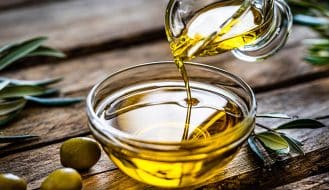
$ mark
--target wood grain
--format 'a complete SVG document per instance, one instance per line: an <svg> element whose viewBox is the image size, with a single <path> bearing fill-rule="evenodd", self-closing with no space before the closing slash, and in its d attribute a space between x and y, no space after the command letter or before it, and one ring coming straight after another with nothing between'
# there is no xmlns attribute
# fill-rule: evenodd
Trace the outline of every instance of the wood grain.
<svg viewBox="0 0 329 190"><path fill-rule="evenodd" d="M42 35L50 38L47 44L53 47L58 48L66 52L69 57L73 57L88 54L143 42L151 41L155 39L165 39L164 24L164 17L167 0L149 1L151 0L137 0L127 3L123 3L119 0L97 0L91 1L87 0L71 1L61 1L45 0L49 3L42 3L38 0L33 6L34 0L14 0L20 2L32 2L31 6L8 10L0 12L0 23L2 27L0 35L0 44L3 44ZM308 29L296 27L297 35L292 35L290 41L295 43L300 42L300 39L315 36L315 33ZM49 59L27 59L36 64L41 61L49 61Z"/></svg>
<svg viewBox="0 0 329 190"><path fill-rule="evenodd" d="M3 167L0 169L0 173L9 172L19 175L21 175L24 170L24 178L28 181L30 181L29 185L29 189L38 187L46 176L51 172L62 167L60 162L60 158L59 151L61 143L56 143L49 146L45 146L41 148L30 151L21 152L21 153L10 156L10 160L5 159L7 158L0 159L0 165ZM85 177L99 173L99 172L108 171L116 168L112 162L110 162L105 154L102 154L101 158L95 166L87 172L81 172L82 176Z"/></svg>
<svg viewBox="0 0 329 190"><path fill-rule="evenodd" d="M97 54L90 56L54 64L40 65L22 70L18 71L9 71L3 74L4 76L23 79L37 79L62 76L66 79L61 83L54 86L62 89L64 95L75 96L86 96L91 87L106 76L122 68L146 62L171 59L170 51L167 42L160 41L155 43ZM84 109L84 104L80 104L73 107L59 108L54 108L36 107L32 105L20 115L22 116L2 130L7 134L33 134L41 136L40 140L22 144L10 145L0 149L0 155L16 152L23 149L36 147L66 138L88 133L86 125L86 117ZM299 77L298 82L303 82L303 76L320 72L324 72L328 76L328 68L322 67L321 68L313 67L305 63L301 62L303 47L297 46L284 49L277 55L261 63L245 63L241 61L237 61L231 54L225 54L218 56L203 59L199 59L199 61L223 68L242 77L254 88L258 88L275 84L281 81L288 81L295 77Z"/></svg>
<svg viewBox="0 0 329 190"><path fill-rule="evenodd" d="M33 67L23 67L15 71L1 72L2 76L26 79L37 79L60 76L65 76L65 81L54 86L63 89L63 95L76 96L85 96L93 85L107 75L122 68L146 62L162 60L171 60L168 44L164 39L163 24L164 12L167 0L154 1L148 0L137 0L125 3L119 0L99 0L59 1L45 0L44 2L31 0L14 0L9 2L0 2L0 23L2 27L0 35L0 44L32 37L38 35L45 35L51 37L47 44L69 53L69 60L50 63L38 58L31 60L37 62ZM315 68L301 61L304 49L300 44L302 39L316 36L313 32L302 27L295 27L293 33L285 49L275 56L261 64L249 64L238 61L229 54L225 54L215 57L200 59L196 61L206 63L223 68L242 77L258 92L262 92L280 88L284 89L258 94L259 112L282 111L286 113L303 117L313 117L328 113L329 97L329 77L309 84L312 80L329 76L328 67ZM0 172L11 172L24 177L29 181L29 188L33 189L38 188L43 178L53 170L61 167L59 160L58 150L62 141L75 136L85 136L90 134L86 124L85 105L82 103L71 107L59 108L48 108L31 105L22 113L20 118L14 121L10 126L0 129L7 134L36 134L41 136L41 140L15 144L6 144L0 146ZM305 143L306 156L299 156L287 157L273 165L270 172L260 167L246 146L240 152L237 158L221 173L212 179L204 189L262 189L292 183L276 189L300 189L328 188L329 152L328 120L324 120L327 128L315 130L289 130L288 133ZM85 189L155 189L139 183L122 174L103 154L101 160L92 170L83 173ZM270 126L275 126L284 121L267 119L257 121ZM304 85L292 86L301 83L308 83ZM13 7L19 5L18 9Z"/></svg>
<svg viewBox="0 0 329 190"><path fill-rule="evenodd" d="M53 1L55 0L8 0L6 1L0 1L0 10L2 11L12 9L16 9L24 7L33 6L37 5L42 4L48 3ZM64 0L56 0L59 1L66 1Z"/></svg>
<svg viewBox="0 0 329 190"><path fill-rule="evenodd" d="M29 68L24 68L20 69L18 64L15 70L4 72L0 75L14 78L23 79L41 79L49 77L55 77L62 76L66 78L58 87L62 88L64 93L69 93L89 88L104 77L118 70L126 67L153 61L172 60L168 42L162 40L137 46L123 48L113 51L108 51L67 61L64 60L58 63L46 63ZM204 58L200 58L194 61L213 65L225 69L238 75L246 80L252 86L266 86L296 77L321 71L328 71L329 67L314 67L303 62L302 59L305 48L299 44L300 40L315 35L304 27L296 27L286 47L274 56L260 63L247 63L236 59L230 52L216 56Z"/></svg>
<svg viewBox="0 0 329 190"><path fill-rule="evenodd" d="M329 119L324 121L327 127L314 130L286 130L287 133L300 140L304 143L305 156L299 156L287 157L277 163L268 169L261 168L259 164L254 158L250 150L245 147L241 150L235 159L226 167L222 173L214 177L204 189L263 189L277 186L289 183L309 176L328 171L329 167L329 132ZM327 87L329 83L329 78L308 84L266 93L262 94L257 97L260 112L271 111L279 111L290 114L297 114L303 117L308 117L317 116L328 113L329 90ZM87 190L95 188L100 190L111 189L124 189L128 188L137 189L155 189L132 180L128 180L121 172L115 170L91 177L85 180L85 189ZM281 123L271 119L269 120L262 120L261 122L269 126L274 126Z"/></svg>
<svg viewBox="0 0 329 190"><path fill-rule="evenodd" d="M36 0L12 0L8 1L0 1L0 8L13 7L16 5L22 4L23 3L27 3L35 1Z"/></svg>
<svg viewBox="0 0 329 190"><path fill-rule="evenodd" d="M220 190L239 189L266 189L291 182L297 179L301 179L309 175L313 175L319 172L323 172L323 170L318 170L319 167L327 169L329 167L327 158L329 149L327 148L323 148L308 154L304 157L292 158L287 159L277 164L273 165L271 170L264 169L257 165L251 153L244 153L238 154L234 161L227 166L222 173L216 176L209 181L207 185L194 188L186 188L189 189L197 189L212 190L216 189ZM93 189L102 190L113 189L117 190L132 189L159 189L154 187L140 183L130 178L118 170L114 170L105 172L91 177L84 180L84 190L95 190ZM240 151L249 151L249 149L245 148ZM307 158L313 158L311 160Z"/></svg>
<svg viewBox="0 0 329 190"><path fill-rule="evenodd" d="M304 149L307 155L303 156L291 155L294 157L286 157L281 161L271 167L271 172L260 167L259 163L255 160L252 154L246 146L243 147L236 158L229 164L223 172L212 179L208 188L229 188L233 189L240 188L250 189L250 187L273 187L295 181L311 175L314 175L329 170L329 120L323 120L327 127L314 130L287 130L286 132L304 143ZM329 109L329 91L327 87L329 83L329 77L315 82L276 91L260 94L257 97L260 112L275 111L279 111L290 114L297 114L303 117L310 117L322 115L324 113L328 113ZM43 177L56 168L60 168L58 150L61 143L58 143L40 148L11 155L6 156L0 159L0 172L11 172L24 177L29 181L29 187L33 189L38 187ZM90 171L83 174L85 177L84 183L87 190L96 189L101 190L106 189L145 188L151 188L130 179L119 171L103 156L100 162ZM257 121L272 127L283 121L280 120L266 119ZM284 172L285 178L280 178Z"/></svg>
<svg viewBox="0 0 329 190"><path fill-rule="evenodd" d="M163 27L164 13L167 1L163 0L152 1L148 0L136 0L123 3L119 0L81 0L77 1L54 1L50 3L43 4L4 11L0 12L0 21L1 27L0 40L0 44L41 35L50 37L48 44L52 46L66 51L67 50L79 47L87 47L92 46L116 39L159 28Z"/></svg>
<svg viewBox="0 0 329 190"><path fill-rule="evenodd" d="M296 182L295 182L285 185L272 189L274 190L297 190L295 189L302 190L324 190L329 189L329 172L327 172L325 173L309 177Z"/></svg>

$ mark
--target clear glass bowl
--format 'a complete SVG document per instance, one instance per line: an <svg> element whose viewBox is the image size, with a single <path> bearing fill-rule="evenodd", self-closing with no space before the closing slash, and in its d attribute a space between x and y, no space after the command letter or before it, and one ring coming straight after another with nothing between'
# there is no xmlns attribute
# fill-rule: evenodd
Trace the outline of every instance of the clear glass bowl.
<svg viewBox="0 0 329 190"><path fill-rule="evenodd" d="M239 149L254 129L256 109L256 102L254 94L249 86L242 80L236 76L223 70L208 65L193 63L186 63L186 69L189 75L192 89L195 88L195 84L203 84L210 85L226 93L233 95L232 100L236 102L242 110L244 114L243 119L236 125L229 130L202 140L173 142L162 142L145 140L137 138L133 135L105 123L101 118L99 109L103 101L111 96L120 90L142 84L155 84L153 88L157 88L156 83L173 81L184 87L184 84L178 71L175 64L169 61L163 61L144 64L128 68L112 74L102 81L94 86L87 98L87 112L89 120L89 126L94 137L98 140L109 157L116 165L122 171L129 176L141 182L155 186L169 188L177 188L198 185L215 175L228 163L233 159Z"/></svg>

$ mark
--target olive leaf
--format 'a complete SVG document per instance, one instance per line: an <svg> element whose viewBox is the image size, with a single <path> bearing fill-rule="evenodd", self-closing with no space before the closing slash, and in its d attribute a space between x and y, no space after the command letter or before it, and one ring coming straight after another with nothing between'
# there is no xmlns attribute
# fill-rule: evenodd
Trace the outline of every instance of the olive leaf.
<svg viewBox="0 0 329 190"><path fill-rule="evenodd" d="M328 47L329 45L329 39L305 39L304 41L303 39L303 44L306 45L313 45L317 47L318 47L318 49L322 47Z"/></svg>
<svg viewBox="0 0 329 190"><path fill-rule="evenodd" d="M4 101L0 103L0 116L6 115L11 113L14 112L15 112L21 109L25 106L26 102L27 101L23 98L18 98L20 99L12 100Z"/></svg>
<svg viewBox="0 0 329 190"><path fill-rule="evenodd" d="M251 135L248 139L248 143L249 147L256 156L261 160L264 166L269 166L275 163L276 161L276 159L271 157L270 154L267 153L265 148L259 141L255 136L256 135Z"/></svg>
<svg viewBox="0 0 329 190"><path fill-rule="evenodd" d="M275 161L275 158L272 158L273 154L267 154L267 151L262 151L262 149L268 150L276 155L280 156L282 154L287 154L291 151L299 154L306 155L302 147L303 145L301 142L286 134L276 131L282 129L305 128L310 128L317 129L315 128L325 127L325 125L317 120L327 118L329 117L329 115L325 115L323 116L319 116L312 119L299 119L287 122L281 125L274 129L263 125L256 122L256 126L261 127L267 131L259 133L258 134L252 135L248 138L248 144L253 153L260 159L264 162L272 159ZM262 113L257 115L257 117L263 117L288 119L290 118L288 115L279 113ZM270 159L266 159L266 156L269 156ZM297 115L293 117L298 117Z"/></svg>
<svg viewBox="0 0 329 190"><path fill-rule="evenodd" d="M255 136L250 136L248 139L248 144L250 148L255 154L258 158L264 162L265 162L265 155L264 157L262 150L258 147L262 145L258 144L255 138Z"/></svg>
<svg viewBox="0 0 329 190"><path fill-rule="evenodd" d="M257 114L256 117L269 118L278 118L287 119L291 119L292 117L286 114L282 113L259 113L261 114Z"/></svg>
<svg viewBox="0 0 329 190"><path fill-rule="evenodd" d="M0 86L0 91L4 88L10 84L10 81L6 80L2 80L4 81L1 81Z"/></svg>
<svg viewBox="0 0 329 190"><path fill-rule="evenodd" d="M280 133L282 132L278 133L282 136L287 137L291 140L296 144L299 146L303 146L304 144L298 140L297 140L292 137L289 136L285 133Z"/></svg>
<svg viewBox="0 0 329 190"><path fill-rule="evenodd" d="M59 89L51 88L49 89L48 89L42 94L38 95L34 95L34 97L45 97L52 96L60 94L60 90Z"/></svg>
<svg viewBox="0 0 329 190"><path fill-rule="evenodd" d="M60 77L52 78L40 80L21 80L13 79L2 77L0 77L0 81L7 81L11 84L16 85L25 85L40 86L44 86L56 83L62 80L64 78Z"/></svg>
<svg viewBox="0 0 329 190"><path fill-rule="evenodd" d="M329 40L327 39L310 39L308 40L304 40L304 44L308 46L308 49L307 54L304 58L306 61L314 65L325 65L329 64ZM328 34L327 38L329 38L329 23L327 27L328 29Z"/></svg>
<svg viewBox="0 0 329 190"><path fill-rule="evenodd" d="M327 39L309 39L302 42L306 45L309 46L308 53L304 58L304 59L312 64L317 65L324 65L329 64L329 40ZM329 29L329 24L328 27Z"/></svg>
<svg viewBox="0 0 329 190"><path fill-rule="evenodd" d="M80 97L70 98L44 98L38 97L26 96L25 99L26 99L33 102L43 105L50 106L64 106L77 103L82 101L85 98Z"/></svg>
<svg viewBox="0 0 329 190"><path fill-rule="evenodd" d="M304 56L304 60L308 62L313 65L320 66L329 64L329 45L328 41L329 35L329 1L321 1L299 0L287 0L290 6L294 15L293 18L295 24L303 25L309 27L319 33L322 38L318 39L308 39L304 40L304 44L308 45L308 50L307 55Z"/></svg>
<svg viewBox="0 0 329 190"><path fill-rule="evenodd" d="M0 126L4 126L5 125L11 121L18 116L18 114L23 110L23 106L22 108L16 111L9 114L0 116Z"/></svg>
<svg viewBox="0 0 329 190"><path fill-rule="evenodd" d="M290 150L288 142L278 134L273 132L267 131L268 132L264 132L256 134L257 139L259 139L262 143L266 149L276 152L280 154L285 154L289 153Z"/></svg>
<svg viewBox="0 0 329 190"><path fill-rule="evenodd" d="M7 44L0 47L0 56L1 54L2 53L17 45L16 43L10 43L12 44Z"/></svg>
<svg viewBox="0 0 329 190"><path fill-rule="evenodd" d="M48 39L45 37L38 37L19 43L11 43L0 47L0 70L1 70L18 60L25 57L40 56L48 56L53 57L64 58L66 55L62 52L58 50L46 46L42 46L42 43Z"/></svg>
<svg viewBox="0 0 329 190"><path fill-rule="evenodd" d="M297 140L289 136L284 133L280 133L281 137L283 137L288 143L291 149L292 150L297 153L300 154L305 155L305 153L302 147L303 144Z"/></svg>
<svg viewBox="0 0 329 190"><path fill-rule="evenodd" d="M28 101L48 106L64 106L80 102L83 98L78 97L76 98L45 98L45 97L59 94L59 89L49 88L46 86L48 85L56 83L62 80L62 78L53 78L41 80L22 80L12 79L4 77L0 77L0 126L3 126L15 118L23 109ZM18 43L10 43L0 47L0 71L11 64L25 57L38 56L65 57L65 54L55 49L46 46L42 46L42 43L48 38L44 37L38 37Z"/></svg>
<svg viewBox="0 0 329 190"><path fill-rule="evenodd" d="M0 98L11 98L27 96L41 95L47 92L47 89L43 87L37 86L25 85L21 85L23 86L8 86L4 88L0 91Z"/></svg>
<svg viewBox="0 0 329 190"><path fill-rule="evenodd" d="M307 26L316 26L329 25L329 20L327 18L321 17L310 16L308 15L307 15L298 14L294 15L294 22L300 24Z"/></svg>
<svg viewBox="0 0 329 190"><path fill-rule="evenodd" d="M40 47L28 54L27 57L36 56L46 56L62 58L66 57L66 55L62 52L52 48L44 46L40 46Z"/></svg>
<svg viewBox="0 0 329 190"><path fill-rule="evenodd" d="M33 135L22 135L8 136L4 136L0 135L0 143L9 143L23 141L30 140L34 140L39 138L39 136Z"/></svg>
<svg viewBox="0 0 329 190"><path fill-rule="evenodd" d="M329 6L327 5L329 4L325 1L320 2L318 1L317 1L318 3L310 1L311 0L288 0L288 2L290 6L294 13L298 12L302 12L311 14L315 12L317 12L317 15L321 14L321 15L325 16L329 16L329 12L325 5ZM297 9L299 10L296 10ZM310 11L311 10L313 11Z"/></svg>
<svg viewBox="0 0 329 190"><path fill-rule="evenodd" d="M322 123L316 120L310 119L299 119L297 120L291 121L283 124L277 127L276 130L281 129L286 129L303 128L312 128L312 129L325 127L326 126Z"/></svg>
<svg viewBox="0 0 329 190"><path fill-rule="evenodd" d="M45 37L38 37L24 42L11 48L8 50L9 52L3 55L0 59L0 70L1 70L8 66L12 63L24 57L30 53L38 48L47 38Z"/></svg>
<svg viewBox="0 0 329 190"><path fill-rule="evenodd" d="M304 56L304 60L314 65L325 65L329 64L329 56L324 57L318 56L310 55L305 57Z"/></svg>
<svg viewBox="0 0 329 190"><path fill-rule="evenodd" d="M312 119L316 120L320 120L327 119L329 118L329 115L321 115L323 116L318 116Z"/></svg>

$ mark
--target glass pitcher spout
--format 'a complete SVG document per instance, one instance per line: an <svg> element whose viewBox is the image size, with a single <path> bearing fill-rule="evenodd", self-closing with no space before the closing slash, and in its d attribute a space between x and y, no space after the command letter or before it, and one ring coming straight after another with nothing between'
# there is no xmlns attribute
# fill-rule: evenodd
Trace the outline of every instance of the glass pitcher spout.
<svg viewBox="0 0 329 190"><path fill-rule="evenodd" d="M239 59L247 61L257 61L265 59L273 55L282 48L285 44L291 31L293 19L290 9L286 2L283 0L275 0L270 12L272 15L267 22L271 22L270 26L264 34L264 35L260 36L258 40L256 40L253 44L249 45L233 50L232 53Z"/></svg>
<svg viewBox="0 0 329 190"><path fill-rule="evenodd" d="M166 30L167 36L174 54L185 55L186 59L201 56L207 56L219 54L230 50L237 58L247 61L256 61L264 59L276 53L286 42L292 27L292 15L288 5L282 0L188 0L170 0L167 8L166 17Z"/></svg>

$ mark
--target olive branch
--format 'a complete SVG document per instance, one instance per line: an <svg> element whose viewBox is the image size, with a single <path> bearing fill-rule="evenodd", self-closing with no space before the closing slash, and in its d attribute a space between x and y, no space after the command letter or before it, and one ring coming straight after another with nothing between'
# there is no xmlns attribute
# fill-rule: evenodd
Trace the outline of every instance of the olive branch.
<svg viewBox="0 0 329 190"><path fill-rule="evenodd" d="M80 102L84 98L78 97L71 98L59 97L53 97L60 94L59 89L49 87L49 85L54 84L62 80L62 77L39 80L20 80L3 77L0 77L0 127L4 126L15 119L26 106L28 102L46 106L64 106ZM42 56L64 58L65 54L55 49L42 45L47 39L46 37L36 37L22 42L6 44L6 45L0 47L0 71L6 68L21 59L34 56ZM39 137L35 135L25 135L5 136L0 133L0 143L7 143L34 139Z"/></svg>
<svg viewBox="0 0 329 190"><path fill-rule="evenodd" d="M276 118L287 119L292 120L273 128L271 128L257 122L255 126L266 130L263 132L257 133L253 132L251 136L248 139L248 144L255 156L261 160L264 165L267 166L274 164L279 156L287 155L291 152L293 152L301 155L305 155L304 151L302 147L303 143L296 139L281 131L281 130L292 129L315 129L325 127L325 125L317 120L327 119L329 116L323 116L312 119L300 119L296 116L291 117L285 114L277 113L267 113L265 114L257 114L256 118Z"/></svg>
<svg viewBox="0 0 329 190"><path fill-rule="evenodd" d="M288 0L289 6L290 6L294 16L294 24L297 24L307 26L311 28L319 34L320 38L302 40L303 42L308 48L306 55L304 56L304 60L314 65L329 65L329 0Z"/></svg>
<svg viewBox="0 0 329 190"><path fill-rule="evenodd" d="M0 77L0 127L5 125L16 118L29 102L47 106L65 106L79 102L84 98L78 97L74 98L52 97L59 94L59 90L54 88L50 88L49 85L59 82L63 78L55 78L33 81L12 79L4 77ZM307 39L302 42L309 47L304 59L308 62L314 65L329 65L329 1L323 0L287 0L291 8L294 15L294 23L310 27L319 33L320 38L314 39ZM302 148L302 143L284 133L280 132L281 129L288 128L306 128L305 126L312 128L322 127L325 125L315 120L306 119L302 120L294 120L272 129L257 123L257 126L265 129L268 131L252 135L247 141L252 151L262 160L267 164L273 162L273 159L268 159L271 154L284 154L288 153L292 150L300 154L304 154ZM51 57L64 58L65 54L55 49L42 45L47 39L46 37L37 37L22 42L6 44L0 47L0 71L20 60L27 57L38 56L46 56ZM7 143L34 139L39 137L34 135L25 135L5 136L0 133L0 143ZM273 117L277 118L292 119L284 114L262 114L257 117Z"/></svg>
<svg viewBox="0 0 329 190"><path fill-rule="evenodd" d="M256 122L256 126L265 130L265 132L255 133L254 131L248 139L248 144L253 153L262 161L264 165L270 165L277 161L277 158L283 155L286 155L292 152L303 155L305 154L302 147L303 143L283 132L280 130L287 129L302 129L309 128L314 129L324 127L326 126L318 120L320 120L329 118L329 116L324 116L311 119L298 119L298 117L291 117L285 114L277 113L270 113L266 114L258 114L257 117L289 119L290 121L279 126L271 128ZM307 39L303 40L303 44L309 47L303 59L313 65L329 65L329 1L325 0L287 0L293 13L294 24L297 24L309 27L318 33L320 37L313 39Z"/></svg>

